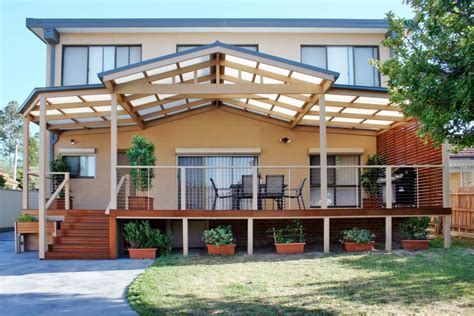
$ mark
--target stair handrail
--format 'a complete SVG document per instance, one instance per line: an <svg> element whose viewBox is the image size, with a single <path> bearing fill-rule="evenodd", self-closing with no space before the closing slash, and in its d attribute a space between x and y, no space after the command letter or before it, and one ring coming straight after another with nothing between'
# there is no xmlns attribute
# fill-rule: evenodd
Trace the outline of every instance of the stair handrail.
<svg viewBox="0 0 474 316"><path fill-rule="evenodd" d="M130 193L129 176L130 175L126 174L122 176L117 186L116 193L116 197L117 197L124 183L127 183L126 188L125 186L126 190L125 196L126 194L125 203L125 207L128 211L128 197ZM110 201L104 213L108 215L110 213L112 201Z"/></svg>
<svg viewBox="0 0 474 316"><path fill-rule="evenodd" d="M59 186L51 196L48 200L45 205L45 210L46 210L50 207L52 203L57 197L64 188L65 190L65 209L68 210L70 209L70 192L69 187L70 173L68 172L49 172L46 174L60 175L60 174L64 175L64 179Z"/></svg>

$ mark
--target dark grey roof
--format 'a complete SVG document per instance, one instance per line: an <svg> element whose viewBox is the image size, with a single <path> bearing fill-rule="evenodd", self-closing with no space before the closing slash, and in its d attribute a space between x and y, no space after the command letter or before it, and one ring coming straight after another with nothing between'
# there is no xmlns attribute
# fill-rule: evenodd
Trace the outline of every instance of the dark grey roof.
<svg viewBox="0 0 474 316"><path fill-rule="evenodd" d="M201 51L206 50L213 47L220 47L259 57L265 58L290 65L292 65L310 70L319 72L327 74L333 76L337 79L340 73L329 70L317 67L287 59L264 53L250 50L232 45L222 43L222 42L217 41L211 44L204 45L184 51L166 55L155 58L150 59L137 63L100 73L97 75L102 79L106 75L141 66L172 58L179 56L184 56L188 54Z"/></svg>
<svg viewBox="0 0 474 316"><path fill-rule="evenodd" d="M340 84L333 84L331 87L331 89L339 89L358 90L372 92L383 92L388 93L388 89L385 87L365 86L350 85Z"/></svg>
<svg viewBox="0 0 474 316"><path fill-rule="evenodd" d="M160 19L156 18L150 19L53 19L41 19L27 18L26 25L29 28L91 28L102 27L107 28L134 27L259 27L322 28L388 28L387 21L382 19L292 19L272 18L268 19L262 18L239 18L233 19L211 18L202 19L198 18L185 19L179 18Z"/></svg>

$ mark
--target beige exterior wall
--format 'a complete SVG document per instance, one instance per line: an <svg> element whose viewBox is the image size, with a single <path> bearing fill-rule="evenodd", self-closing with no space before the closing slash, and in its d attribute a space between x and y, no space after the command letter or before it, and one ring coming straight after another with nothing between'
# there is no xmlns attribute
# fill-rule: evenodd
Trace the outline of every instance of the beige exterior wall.
<svg viewBox="0 0 474 316"><path fill-rule="evenodd" d="M389 49L382 46L381 42L384 38L384 34L361 34L355 33L349 34L333 33L263 33L257 32L235 33L190 33L186 32L178 33L113 33L109 34L93 33L73 33L61 34L61 43L56 46L56 55L55 82L56 86L61 85L62 50L64 45L142 45L142 59L145 60L176 52L176 45L197 44L210 44L217 40L229 44L258 44L260 52L266 53L296 61L301 61L301 45L343 45L366 46L379 46L380 60L386 60L389 56ZM382 78L382 85L386 86L386 78Z"/></svg>
<svg viewBox="0 0 474 316"><path fill-rule="evenodd" d="M140 134L156 144L157 165L166 166L173 166L177 164L176 148L261 148L260 165L265 166L275 165L280 166L298 165L303 166L309 166L309 148L319 147L319 133L311 131L290 130L283 127L225 111L220 108L210 111L169 122L139 131L120 132L118 136L118 148L122 150L127 149L134 134ZM110 135L106 129L104 133L77 135L61 135L55 147L57 153L58 148L77 147L96 147L96 179L71 179L71 187L75 208L82 208L105 209L109 201L110 183L109 179L110 173ZM155 208L175 208L177 199L176 194L176 170L165 170L157 172L154 187L150 193L155 199ZM363 162L368 154L376 153L376 137L350 134L336 133L329 132L327 136L328 148L364 148ZM305 177L309 177L308 169L298 171L292 170L290 186L295 187ZM279 139L285 136L291 138L292 142L288 144L280 144ZM288 169L276 169L273 173L286 174L285 179L288 179ZM261 170L262 175L269 174L270 170ZM309 195L309 187L307 183L305 195ZM75 141L75 145L69 144L72 137Z"/></svg>

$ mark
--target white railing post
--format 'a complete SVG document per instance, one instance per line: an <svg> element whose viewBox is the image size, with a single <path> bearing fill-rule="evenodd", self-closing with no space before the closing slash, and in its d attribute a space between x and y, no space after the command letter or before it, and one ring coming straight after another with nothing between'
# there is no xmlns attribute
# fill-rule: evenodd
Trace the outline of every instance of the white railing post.
<svg viewBox="0 0 474 316"><path fill-rule="evenodd" d="M288 189L287 187L288 196L292 195L291 194L291 168L288 168ZM291 210L291 198L288 198L288 210Z"/></svg>
<svg viewBox="0 0 474 316"><path fill-rule="evenodd" d="M182 221L182 227L183 245L183 255L186 256L188 255L188 228L188 218L183 218Z"/></svg>
<svg viewBox="0 0 474 316"><path fill-rule="evenodd" d="M323 235L323 249L324 253L329 253L330 251L330 218L328 217L324 217L323 222L324 220Z"/></svg>
<svg viewBox="0 0 474 316"><path fill-rule="evenodd" d="M149 195L150 191L150 169L148 166L147 171L147 210L151 209L150 208L150 204L149 206L150 202L149 202L150 200L150 193Z"/></svg>
<svg viewBox="0 0 474 316"><path fill-rule="evenodd" d="M358 168L355 168L356 190L355 194L356 200L356 208L359 208L359 181Z"/></svg>
<svg viewBox="0 0 474 316"><path fill-rule="evenodd" d="M185 210L186 208L186 168L184 167L180 167L181 180L180 187L181 196L180 201L180 208L181 210Z"/></svg>
<svg viewBox="0 0 474 316"><path fill-rule="evenodd" d="M130 175L128 174L126 174L125 177L126 184L125 189L125 209L127 210L129 209L129 205L130 187Z"/></svg>
<svg viewBox="0 0 474 316"><path fill-rule="evenodd" d="M392 217L390 216L386 216L385 219L385 250L388 251L392 251Z"/></svg>
<svg viewBox="0 0 474 316"><path fill-rule="evenodd" d="M386 207L387 209L391 209L392 207L392 185L391 166L387 166L385 170L386 182Z"/></svg>
<svg viewBox="0 0 474 316"><path fill-rule="evenodd" d="M65 176L65 209L68 210L70 209L70 173L68 172L66 172L64 176Z"/></svg>
<svg viewBox="0 0 474 316"><path fill-rule="evenodd" d="M247 230L248 236L248 245L247 249L248 255L253 255L253 218L248 218L248 232Z"/></svg>
<svg viewBox="0 0 474 316"><path fill-rule="evenodd" d="M258 196L259 190L258 171L258 167L253 167L252 188L252 209L254 210L258 210Z"/></svg>

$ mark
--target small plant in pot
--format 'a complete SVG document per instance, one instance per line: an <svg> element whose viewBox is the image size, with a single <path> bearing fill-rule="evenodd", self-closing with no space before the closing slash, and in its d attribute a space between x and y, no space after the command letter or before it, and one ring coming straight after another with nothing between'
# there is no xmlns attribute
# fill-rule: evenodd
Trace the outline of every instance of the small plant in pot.
<svg viewBox="0 0 474 316"><path fill-rule="evenodd" d="M129 246L128 251L131 259L152 259L156 258L158 248L160 248L163 254L167 254L171 252L172 246L172 236L162 234L159 229L153 229L148 221L132 221L124 224L124 237L126 242Z"/></svg>
<svg viewBox="0 0 474 316"><path fill-rule="evenodd" d="M207 244L208 254L217 255L233 255L235 252L235 239L230 225L226 226L219 226L215 228L204 231L203 236L203 241Z"/></svg>
<svg viewBox="0 0 474 316"><path fill-rule="evenodd" d="M344 250L348 252L361 252L372 251L374 243L375 235L365 229L354 228L342 231L342 239L340 240L344 247Z"/></svg>
<svg viewBox="0 0 474 316"><path fill-rule="evenodd" d="M363 208L380 208L382 203L381 201L382 191L381 193L382 188L377 181L381 177L383 173L382 168L366 168L361 175L361 185L366 193L367 197L363 199ZM380 155L376 154L368 157L367 165L385 165L385 159Z"/></svg>
<svg viewBox="0 0 474 316"><path fill-rule="evenodd" d="M55 159L50 162L50 172L60 172L62 173L71 172L71 168L64 156L58 155ZM66 209L65 196L65 191L62 189L58 196L50 207L50 209L62 209L62 210ZM60 174L53 174L51 183L52 185L52 192L55 192L64 180L64 175ZM73 198L70 193L69 200L69 205L70 209L73 209Z"/></svg>
<svg viewBox="0 0 474 316"><path fill-rule="evenodd" d="M293 224L278 229L274 228L271 231L275 244L275 249L278 254L300 254L304 253L305 241L305 237L303 225L299 220L295 220Z"/></svg>
<svg viewBox="0 0 474 316"><path fill-rule="evenodd" d="M129 209L153 209L154 198L148 197L147 192L152 188L153 180L155 176L153 168L132 168L130 171L132 185L135 190L135 195L128 197L129 203ZM135 134L132 139L132 145L127 152L127 155L130 166L154 166L156 161L155 152L155 147L153 143L143 137Z"/></svg>
<svg viewBox="0 0 474 316"><path fill-rule="evenodd" d="M426 250L429 245L429 241L427 238L427 229L430 223L430 217L412 217L401 223L400 225L401 247L406 250Z"/></svg>

